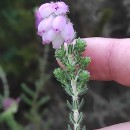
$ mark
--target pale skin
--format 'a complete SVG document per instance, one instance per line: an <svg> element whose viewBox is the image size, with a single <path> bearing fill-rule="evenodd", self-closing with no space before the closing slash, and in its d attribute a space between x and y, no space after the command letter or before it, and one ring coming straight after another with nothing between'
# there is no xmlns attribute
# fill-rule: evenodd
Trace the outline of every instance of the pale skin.
<svg viewBox="0 0 130 130"><path fill-rule="evenodd" d="M87 47L83 55L91 57L91 61L92 60L90 64L86 69L90 72L91 76L91 80L110 81L112 80L116 82L125 86L130 86L130 38L122 39L101 38L100 38L95 37L93 38L84 38L84 39L87 43ZM130 122L126 122L128 123L124 123L118 124L104 128L98 130L130 130Z"/></svg>
<svg viewBox="0 0 130 130"><path fill-rule="evenodd" d="M87 68L91 74L91 79L94 80L110 81L112 80L117 82L121 84L126 86L130 86L130 38L126 39L119 39L101 38L86 38L87 46L87 48L85 52L84 53L85 56L90 56L92 60L88 68Z"/></svg>
<svg viewBox="0 0 130 130"><path fill-rule="evenodd" d="M85 56L90 56L92 60L88 68L87 68L88 70L91 74L91 80L95 80L110 81L112 80L117 82L125 86L130 86L130 38L124 39L119 39L101 38L87 38L83 39L86 40L87 44L87 48L85 52L84 53ZM126 122L128 123L124 123L118 124L104 128L98 130L130 130L130 122Z"/></svg>

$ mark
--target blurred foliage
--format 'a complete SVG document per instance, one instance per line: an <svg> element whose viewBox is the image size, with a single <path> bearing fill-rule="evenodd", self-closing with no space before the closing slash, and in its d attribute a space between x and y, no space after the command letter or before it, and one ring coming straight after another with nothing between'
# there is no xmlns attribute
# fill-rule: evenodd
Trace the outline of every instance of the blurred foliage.
<svg viewBox="0 0 130 130"><path fill-rule="evenodd" d="M10 92L8 83L5 72L4 71L2 67L0 65L0 78L3 84L3 94L0 94L0 112L1 110L0 115L0 123L3 124L1 123L6 123L8 126L10 130L23 130L23 127L15 120L14 115L18 110L19 104L19 98L15 99L11 98L10 96Z"/></svg>
<svg viewBox="0 0 130 130"><path fill-rule="evenodd" d="M49 46L45 46L44 52L42 57L39 58L39 62L38 65L39 69L39 73L38 80L37 78L35 82L34 80L35 87L33 91L32 88L27 85L23 83L22 86L24 91L22 93L22 98L13 99L10 95L10 90L11 90L7 79L6 74L1 66L0 67L0 78L2 82L3 90L3 95L1 92L0 97L0 130L1 128L1 124L4 123L8 125L9 130L25 130L24 125L18 123L17 119L15 117L15 113L19 112L18 111L19 105L20 107L19 103L21 99L30 107L30 111L26 110L27 111L23 113L22 118L27 118L28 121L26 130L30 130L30 129L29 125L31 124L32 125L34 130L48 130L49 126L50 126L50 122L44 122L43 118L47 113L47 109L44 110L42 106L46 104L50 98L50 96L48 95L43 96L43 92L45 91L45 84L50 77L50 75L45 72L47 65L48 56ZM41 95L42 93L42 97Z"/></svg>
<svg viewBox="0 0 130 130"><path fill-rule="evenodd" d="M39 110L43 109L43 105L48 101L49 97L50 96L41 96L45 90L44 91L45 84L45 80L42 80L51 77L49 76L45 76L45 72L46 70L44 66L47 64L48 60L48 54L49 46L45 50L44 52L44 48L41 44L40 41L37 36L35 26L34 9L35 11L36 6L40 5L43 1L25 0L12 0L14 1L6 0L3 1L0 1L0 26L0 40L0 63L3 69L4 69L8 79L10 88L10 92L15 98L17 94L20 95L27 92L27 91L15 93L18 89L20 89L19 85L22 83L27 83L31 84L31 88L30 85L26 85L26 90L34 91L34 95L32 96L32 100L31 105L27 105L27 101L25 105L29 106L30 111L26 110L26 115L28 115L28 119L30 117L27 124L41 125L43 115L46 112L43 112L43 114L39 113ZM10 128L14 130L13 126L17 127L14 129L19 129L17 126L19 126L17 123L14 113L11 113L6 119L6 120L1 121L6 123ZM25 118L25 114L23 111L20 121ZM27 98L28 94L29 93L25 94L26 100ZM2 128L2 123L0 129L4 129L6 127ZM42 128L49 127L46 125ZM1 103L3 100L5 99L1 99ZM37 105L39 102L39 106ZM34 127L38 127L40 126L36 126ZM1 112L4 113L4 111ZM35 90L30 90L33 89ZM20 110L22 109L21 107ZM35 117L37 118L32 118Z"/></svg>
<svg viewBox="0 0 130 130"><path fill-rule="evenodd" d="M47 113L47 108L43 109L42 106L43 106L50 100L50 96L48 95L44 95L43 97L43 94L45 90L45 85L46 83L50 78L51 77L50 74L46 74L45 71L47 67L48 54L49 50L49 46L45 46L43 55L40 59L39 57L39 76L37 80L35 81L34 82L35 86L34 90L29 86L23 83L22 86L23 90L24 90L22 94L22 98L25 103L29 106L30 106L30 110L25 112L25 116L29 121L29 123L33 125L34 129L35 130L47 130L49 128L50 124L50 122L45 122L47 123L43 125L43 118ZM42 93L42 97L41 95Z"/></svg>
<svg viewBox="0 0 130 130"><path fill-rule="evenodd" d="M26 72L27 76L33 77L34 76L33 73L30 73L32 68L34 68L34 71L36 71L37 59L39 54L38 51L38 47L37 43L38 41L36 35L35 25L34 20L34 7L39 3L37 3L32 0L27 1L23 0L15 0L11 1L9 0L5 0L0 2L0 18L1 16L0 23L0 33L0 49L1 53L0 56L1 60L0 62L6 71L7 73L11 73L13 75L20 76L25 75L25 71Z"/></svg>

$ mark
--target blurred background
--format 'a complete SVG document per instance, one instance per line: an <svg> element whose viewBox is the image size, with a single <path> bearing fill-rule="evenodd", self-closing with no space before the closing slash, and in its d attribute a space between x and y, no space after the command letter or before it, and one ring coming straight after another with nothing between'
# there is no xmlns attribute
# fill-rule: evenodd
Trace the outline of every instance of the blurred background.
<svg viewBox="0 0 130 130"><path fill-rule="evenodd" d="M36 7L41 5L42 3L49 2L48 0L1 0L0 3L0 95L0 130L63 130L67 129L67 124L70 123L68 117L69 110L66 106L66 100L70 98L64 91L60 85L56 80L52 72L58 65L54 57L54 51L51 45L46 47L41 44L41 38L37 36L37 32L35 26L35 20L34 11ZM124 38L130 36L130 0L63 0L69 5L70 9L69 17L73 23L79 37L101 37ZM130 120L130 89L114 82L108 82L90 81L88 85L89 87L88 93L84 95L85 99L85 104L83 108L84 118L83 125L86 125L88 130L91 130L123 122L126 122Z"/></svg>

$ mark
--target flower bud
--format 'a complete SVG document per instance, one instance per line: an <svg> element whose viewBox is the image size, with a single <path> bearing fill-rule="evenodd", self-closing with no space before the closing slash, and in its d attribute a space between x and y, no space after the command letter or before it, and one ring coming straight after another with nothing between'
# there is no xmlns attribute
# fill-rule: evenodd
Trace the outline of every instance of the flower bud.
<svg viewBox="0 0 130 130"><path fill-rule="evenodd" d="M64 16L58 15L60 16L58 16L54 19L52 27L54 30L54 31L58 33L62 30L63 30L64 26L65 28L66 22L66 17Z"/></svg>
<svg viewBox="0 0 130 130"><path fill-rule="evenodd" d="M60 48L60 47L63 43L64 41L60 34L58 34L54 40L52 42L53 48L56 49Z"/></svg>
<svg viewBox="0 0 130 130"><path fill-rule="evenodd" d="M52 26L52 23L54 19L54 16L52 14L51 16L41 21L38 26L38 33L41 37L43 34L44 33L49 30Z"/></svg>
<svg viewBox="0 0 130 130"><path fill-rule="evenodd" d="M2 103L4 110L6 110L10 108L11 107L13 106L11 105L18 105L20 101L20 98L14 99L10 98L6 98L2 100L4 101Z"/></svg>
<svg viewBox="0 0 130 130"><path fill-rule="evenodd" d="M71 22L70 22L68 23L67 23L65 27L62 31L61 34L63 38L66 43L71 43L73 40L75 36L75 34L73 26Z"/></svg>
<svg viewBox="0 0 130 130"><path fill-rule="evenodd" d="M58 3L54 3L52 7L54 11L54 12L56 15L63 14L67 14L65 13L69 12L68 6L63 2L56 2Z"/></svg>
<svg viewBox="0 0 130 130"><path fill-rule="evenodd" d="M47 3L45 4L44 4L40 6L38 12L39 10L39 14L40 14L42 18L46 18L47 17L51 14L53 13L52 3Z"/></svg>
<svg viewBox="0 0 130 130"><path fill-rule="evenodd" d="M53 39L54 41L55 37L56 39L57 33L55 33L55 32L52 28L49 30L44 34L43 33L42 39L44 43L48 43L52 42Z"/></svg>

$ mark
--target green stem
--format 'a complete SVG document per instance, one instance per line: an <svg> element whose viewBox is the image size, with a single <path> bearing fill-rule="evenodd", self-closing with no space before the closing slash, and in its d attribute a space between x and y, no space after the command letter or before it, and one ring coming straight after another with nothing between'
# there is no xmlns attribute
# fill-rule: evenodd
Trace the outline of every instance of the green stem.
<svg viewBox="0 0 130 130"><path fill-rule="evenodd" d="M90 58L88 57L82 57L82 55L86 47L86 42L82 40L80 39L81 38L77 39L75 44L66 45L66 44L57 50L56 49L55 56L58 60L59 59L64 66L65 69L60 69L62 68L55 69L54 74L56 78L60 81L65 90L72 98L72 102L71 104L68 100L67 103L68 107L71 111L70 115L69 115L71 123L73 124L73 130L86 130L86 127L81 128L81 123L83 119L83 113L79 111L82 107L84 103L84 99L83 98L80 102L79 97L79 96L83 94L87 91L87 87L86 83L88 82L90 76L88 71L84 68L89 65L90 61ZM68 125L68 130L72 130L72 129L70 125Z"/></svg>
<svg viewBox="0 0 130 130"><path fill-rule="evenodd" d="M43 90L44 83L44 79L43 81L45 74L45 67L47 63L48 56L49 46L45 46L44 53L43 52L43 57L39 59L39 71L40 73L38 82L39 80L40 84L36 84L36 90L33 101L33 106L31 106L35 108L36 109L38 108L36 107L37 105L36 106L38 98L39 94L41 91L42 90Z"/></svg>
<svg viewBox="0 0 130 130"><path fill-rule="evenodd" d="M32 112L33 116L37 116L35 122L34 122L36 126L36 129L38 130L42 130L41 125L41 117L38 112L39 110L39 108L37 104L38 102L39 95L41 92L42 90L43 92L44 87L45 79L44 81L45 74L45 70L47 63L49 48L49 46L45 46L43 55L39 60L39 69L40 75L39 73L39 77L38 81L37 79L38 83L36 83L36 90L33 100L31 112L32 110L33 114Z"/></svg>
<svg viewBox="0 0 130 130"><path fill-rule="evenodd" d="M5 120L7 124L11 129L12 130L23 130L22 126L18 124L15 120L13 115L11 114L7 116Z"/></svg>
<svg viewBox="0 0 130 130"><path fill-rule="evenodd" d="M3 83L4 92L4 96L5 98L9 97L9 87L8 83L5 72L4 71L2 67L0 65L0 77Z"/></svg>
<svg viewBox="0 0 130 130"><path fill-rule="evenodd" d="M78 74L74 77L76 78L71 80L71 85L73 94L72 99L73 104L75 104L75 101L78 105L79 103L78 99L79 99L78 95L77 86L77 78ZM79 111L78 108L74 108L76 109L73 108L72 112L73 110L73 113L74 122L76 122L72 125L74 125L74 130L79 130L80 126L80 124L78 122L79 115ZM75 60L74 62L73 56L68 53L68 47L66 48L67 50L67 52L69 63L74 64Z"/></svg>
<svg viewBox="0 0 130 130"><path fill-rule="evenodd" d="M73 103L73 105L76 101L78 105L78 97L79 99L76 85L76 81L75 80L71 80L71 84L73 92L74 95L72 97ZM77 130L77 128L80 128L80 124L78 123L79 113L78 109L76 108L77 109L73 109L73 115L75 123L74 126L74 130Z"/></svg>

